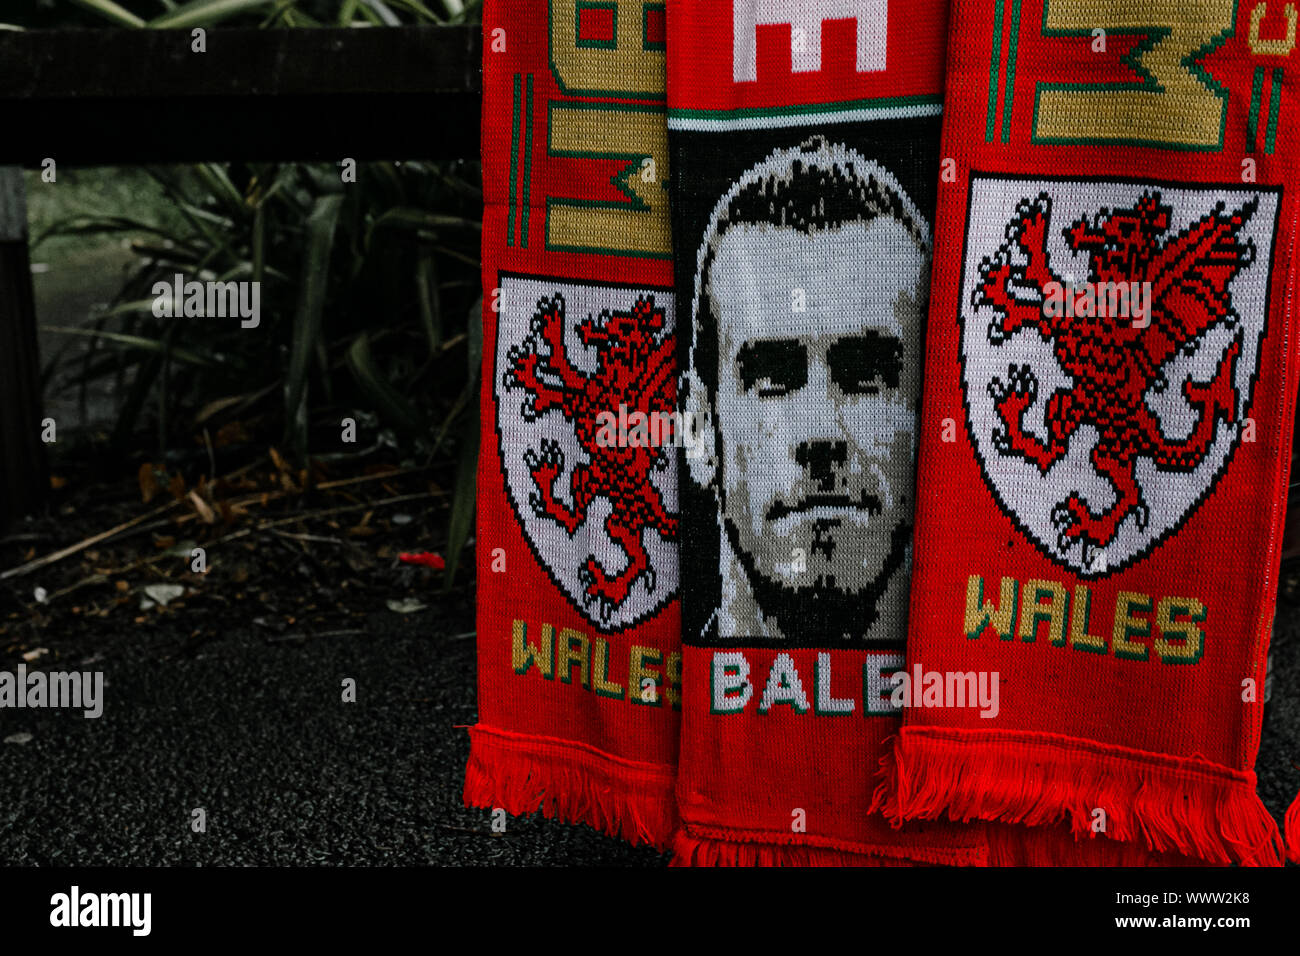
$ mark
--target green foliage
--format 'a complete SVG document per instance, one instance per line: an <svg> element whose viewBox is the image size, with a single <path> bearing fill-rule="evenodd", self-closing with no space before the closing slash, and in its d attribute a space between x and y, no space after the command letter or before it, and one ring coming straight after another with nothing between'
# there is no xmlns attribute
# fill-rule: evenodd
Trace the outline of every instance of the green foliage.
<svg viewBox="0 0 1300 956"><path fill-rule="evenodd" d="M467 358L478 323L481 194L476 163L359 163L356 183L342 184L339 168L324 164L209 164L145 169L175 215L162 224L132 214L95 214L63 218L36 237L35 247L59 237L129 237L138 261L108 310L80 333L95 336L100 350L115 353L117 362L78 360L73 380L117 375L132 382L119 413L116 438L123 442L138 432L141 412L152 405L167 425L160 433L164 446L184 440L193 427L221 419L208 411L217 403L234 415L258 411L279 421L288 445L302 457L311 451L313 427L333 446L340 418L359 411L417 455L430 456L476 410ZM238 318L155 317L155 284L171 284L178 273L188 280L261 280L261 320L258 328L242 328Z"/></svg>
<svg viewBox="0 0 1300 956"><path fill-rule="evenodd" d="M362 426L362 441L399 447L412 459L446 462L457 474L447 546L449 584L472 527L478 427L478 377L482 348L479 262L482 198L477 162L358 164L356 183L343 184L337 166L299 163L204 164L146 169L148 189L140 188L138 169L122 174L153 215L126 202L113 209L69 210L33 241L70 256L103 238L128 241L138 261L108 309L83 328L56 330L92 339L94 347L72 360L51 363L44 376L77 385L112 377L120 385L115 444L138 444L151 410L161 453L225 422L257 420L258 430L276 432L301 461L324 450L337 452L341 419L354 416ZM482 0L60 0L57 8L8 15L20 27L109 26L126 28L404 26L476 21ZM178 272L188 280L261 281L261 324L256 329L242 329L238 319L155 317L155 283L171 283Z"/></svg>

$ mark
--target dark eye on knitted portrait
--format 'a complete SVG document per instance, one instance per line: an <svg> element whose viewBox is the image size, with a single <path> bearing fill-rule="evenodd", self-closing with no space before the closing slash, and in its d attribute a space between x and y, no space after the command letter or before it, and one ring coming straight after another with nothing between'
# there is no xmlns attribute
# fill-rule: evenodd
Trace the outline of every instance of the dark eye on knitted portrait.
<svg viewBox="0 0 1300 956"><path fill-rule="evenodd" d="M686 411L695 416L703 453L688 458L692 480L711 489L718 506L722 559L721 601L716 622L719 636L844 640L902 639L906 612L923 321L929 277L929 228L891 174L847 148L818 139L772 155L743 175L717 206L698 256L691 355L685 379Z"/></svg>

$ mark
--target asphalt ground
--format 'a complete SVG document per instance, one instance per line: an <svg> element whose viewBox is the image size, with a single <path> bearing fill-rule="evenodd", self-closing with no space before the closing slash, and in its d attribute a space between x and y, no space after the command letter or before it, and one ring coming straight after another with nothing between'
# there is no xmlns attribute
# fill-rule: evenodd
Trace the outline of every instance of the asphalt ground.
<svg viewBox="0 0 1300 956"><path fill-rule="evenodd" d="M413 616L377 611L355 633L312 637L269 634L233 607L195 629L213 635L198 642L172 629L143 626L47 635L50 653L33 668L104 670L107 683L103 716L95 720L62 710L0 710L0 739L31 734L26 742L0 744L0 864L9 865L585 865L662 866L667 858L603 836L592 829L533 818L509 820L505 834L492 834L489 812L464 808L459 800L469 742L464 727L476 719L472 592L468 590ZM1275 637L1274 682L1257 769L1263 801L1279 821L1300 785L1300 611L1283 607ZM356 680L356 703L342 702L345 678ZM192 810L206 813L206 832L192 832ZM21 658L6 653L0 666L13 670Z"/></svg>
<svg viewBox="0 0 1300 956"><path fill-rule="evenodd" d="M472 628L472 609L461 604L410 615L376 612L359 634L284 639L232 616L222 636L196 646L146 628L49 642L58 659L29 667L104 670L106 703L100 719L52 709L0 712L0 738L31 733L27 743L0 745L0 863L8 865L361 865L420 864L526 865L587 864L656 865L662 860L654 851L635 850L590 829L538 819L510 820L505 834L491 833L489 812L465 809L459 801L469 742L464 726L475 720L474 640L461 635ZM206 833L192 832L192 810L205 810ZM356 703L343 703L344 679L356 680Z"/></svg>

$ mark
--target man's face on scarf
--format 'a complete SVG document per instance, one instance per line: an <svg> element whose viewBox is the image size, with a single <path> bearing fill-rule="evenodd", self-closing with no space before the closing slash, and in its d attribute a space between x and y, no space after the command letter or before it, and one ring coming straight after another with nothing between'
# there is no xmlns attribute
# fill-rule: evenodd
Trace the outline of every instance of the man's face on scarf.
<svg viewBox="0 0 1300 956"><path fill-rule="evenodd" d="M928 279L928 259L906 228L894 218L884 216L811 233L767 225L738 225L722 235L710 273L712 302L719 329L719 368L716 419L724 520L754 584L760 604L813 588L848 598L869 592L873 605L900 559L890 553L906 546L913 512L914 456L921 369L920 332ZM781 617L781 609L763 607L765 615Z"/></svg>

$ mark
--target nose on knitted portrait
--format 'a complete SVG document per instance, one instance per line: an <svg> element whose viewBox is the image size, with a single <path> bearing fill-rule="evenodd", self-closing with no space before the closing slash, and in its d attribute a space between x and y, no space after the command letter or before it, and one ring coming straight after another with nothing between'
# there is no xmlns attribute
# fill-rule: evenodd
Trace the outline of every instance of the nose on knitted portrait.
<svg viewBox="0 0 1300 956"><path fill-rule="evenodd" d="M804 437L795 436L787 450L799 476L792 486L776 495L764 513L766 530L792 548L800 548L806 555L811 581L829 577L850 587L860 571L878 557L882 562L895 527L908 516L899 513L899 506L905 503L895 490L890 477L898 472L898 464L889 461L888 452L860 446L849 434L831 437L820 430Z"/></svg>

